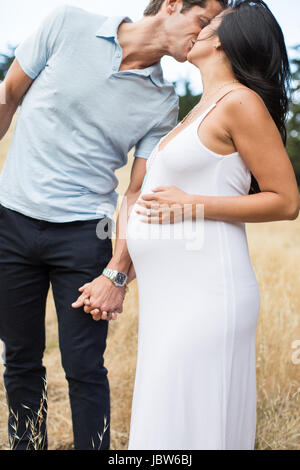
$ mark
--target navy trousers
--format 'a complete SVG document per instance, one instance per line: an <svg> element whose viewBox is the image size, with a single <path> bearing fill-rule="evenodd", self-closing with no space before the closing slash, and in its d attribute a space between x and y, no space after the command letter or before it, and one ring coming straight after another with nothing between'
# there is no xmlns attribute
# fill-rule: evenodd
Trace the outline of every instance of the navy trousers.
<svg viewBox="0 0 300 470"><path fill-rule="evenodd" d="M103 355L105 350L108 326L107 320L96 322L81 309L72 309L71 304L79 296L78 287L100 275L112 256L112 244L109 224L107 224L107 237L98 238L96 234L98 220L63 223L52 223L28 217L0 205L0 337L4 343L4 360L5 366L4 379L9 409L9 435L12 449L22 449L47 448L47 432L46 427L47 405L45 386L46 372L42 362L45 348L45 308L48 291L51 283L58 318L59 340L62 363L68 383L72 417L75 449L109 449L110 441L110 409L109 386Z"/></svg>

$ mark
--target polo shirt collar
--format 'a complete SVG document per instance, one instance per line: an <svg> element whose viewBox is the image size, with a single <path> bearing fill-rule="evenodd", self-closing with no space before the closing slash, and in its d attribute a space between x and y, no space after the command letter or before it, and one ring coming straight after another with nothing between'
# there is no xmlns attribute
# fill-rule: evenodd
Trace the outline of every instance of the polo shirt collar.
<svg viewBox="0 0 300 470"><path fill-rule="evenodd" d="M109 17L104 21L99 29L96 33L96 36L100 37L111 38L115 39L117 36L117 32L119 27L122 22L132 22L132 21L129 17L125 16L111 16L113 17Z"/></svg>
<svg viewBox="0 0 300 470"><path fill-rule="evenodd" d="M130 18L126 16L113 16L107 18L102 24L100 28L96 32L96 36L114 40L118 45L117 36L118 28L122 22L133 22ZM144 76L149 76L152 81L156 86L161 87L164 85L163 73L160 62L156 63L143 69L135 69L129 72ZM125 73L128 71L124 71Z"/></svg>

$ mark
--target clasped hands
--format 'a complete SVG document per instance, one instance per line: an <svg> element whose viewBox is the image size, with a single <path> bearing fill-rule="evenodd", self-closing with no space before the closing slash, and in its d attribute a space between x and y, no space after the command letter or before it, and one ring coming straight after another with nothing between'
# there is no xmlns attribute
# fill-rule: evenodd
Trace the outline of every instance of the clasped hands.
<svg viewBox="0 0 300 470"><path fill-rule="evenodd" d="M78 289L81 293L77 300L72 305L73 308L83 308L86 313L91 315L95 321L104 320L116 320L119 313L123 313L123 304L126 292L126 287L118 287L113 284L111 280L102 275L88 283L85 284ZM154 188L153 194L143 195L137 202L141 207L135 211L142 216L141 221L148 223L156 223L160 224L167 223L174 223L179 220L183 220L183 214L186 215L185 206L191 204L190 198L188 194L176 187L172 186ZM150 208L152 213L147 212Z"/></svg>
<svg viewBox="0 0 300 470"><path fill-rule="evenodd" d="M118 316L118 313L122 313L123 309L123 304L126 291L125 285L124 287L118 287L113 284L111 280L102 275L93 280L93 281L82 286L78 289L81 294L78 298L72 305L73 308L79 308L83 307L85 312L91 315L95 321L104 320L116 320Z"/></svg>

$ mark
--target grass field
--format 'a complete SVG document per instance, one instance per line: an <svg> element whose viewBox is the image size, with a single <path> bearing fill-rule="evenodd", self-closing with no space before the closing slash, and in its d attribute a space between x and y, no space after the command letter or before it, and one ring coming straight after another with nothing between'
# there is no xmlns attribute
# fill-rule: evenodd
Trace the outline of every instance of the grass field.
<svg viewBox="0 0 300 470"><path fill-rule="evenodd" d="M294 364L292 360L292 343L300 338L300 278L299 274L300 258L300 219L295 221L265 224L252 224L247 226L249 245L252 260L261 291L261 308L257 339L257 378L258 406L257 449L289 449L300 450L300 364ZM106 357L106 366L109 371L112 413L111 431L112 439L112 449L127 449L131 401L135 369L137 336L138 308L137 286L134 281L126 298L124 312L117 322L110 323L110 327ZM49 414L48 421L50 449L72 449L72 431L67 388L60 362L57 335L57 325L54 304L50 293L48 298L47 319L47 348L45 354L45 363L48 373L48 398ZM2 376L0 382L0 449L8 449L7 432L7 415ZM118 172L120 180L119 191L122 195L127 185L132 158L130 158L129 165ZM12 133L12 128L0 145L0 169L5 159Z"/></svg>

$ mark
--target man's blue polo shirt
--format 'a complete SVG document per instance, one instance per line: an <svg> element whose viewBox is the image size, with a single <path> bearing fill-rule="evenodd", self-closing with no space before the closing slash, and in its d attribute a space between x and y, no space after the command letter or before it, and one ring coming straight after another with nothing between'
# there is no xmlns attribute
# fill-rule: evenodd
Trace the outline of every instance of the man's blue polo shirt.
<svg viewBox="0 0 300 470"><path fill-rule="evenodd" d="M22 103L13 139L0 180L0 201L2 205L34 218L55 222L67 222L77 220L88 220L113 214L117 200L115 170L127 164L127 153L135 146L135 157L148 158L158 140L176 125L178 114L178 101L173 86L164 80L159 62L142 70L118 71L122 60L122 50L117 39L118 26L124 21L132 21L126 17L106 17L90 13L75 7L65 6L57 9L45 20L40 28L16 49L16 57L24 72L34 80Z"/></svg>

